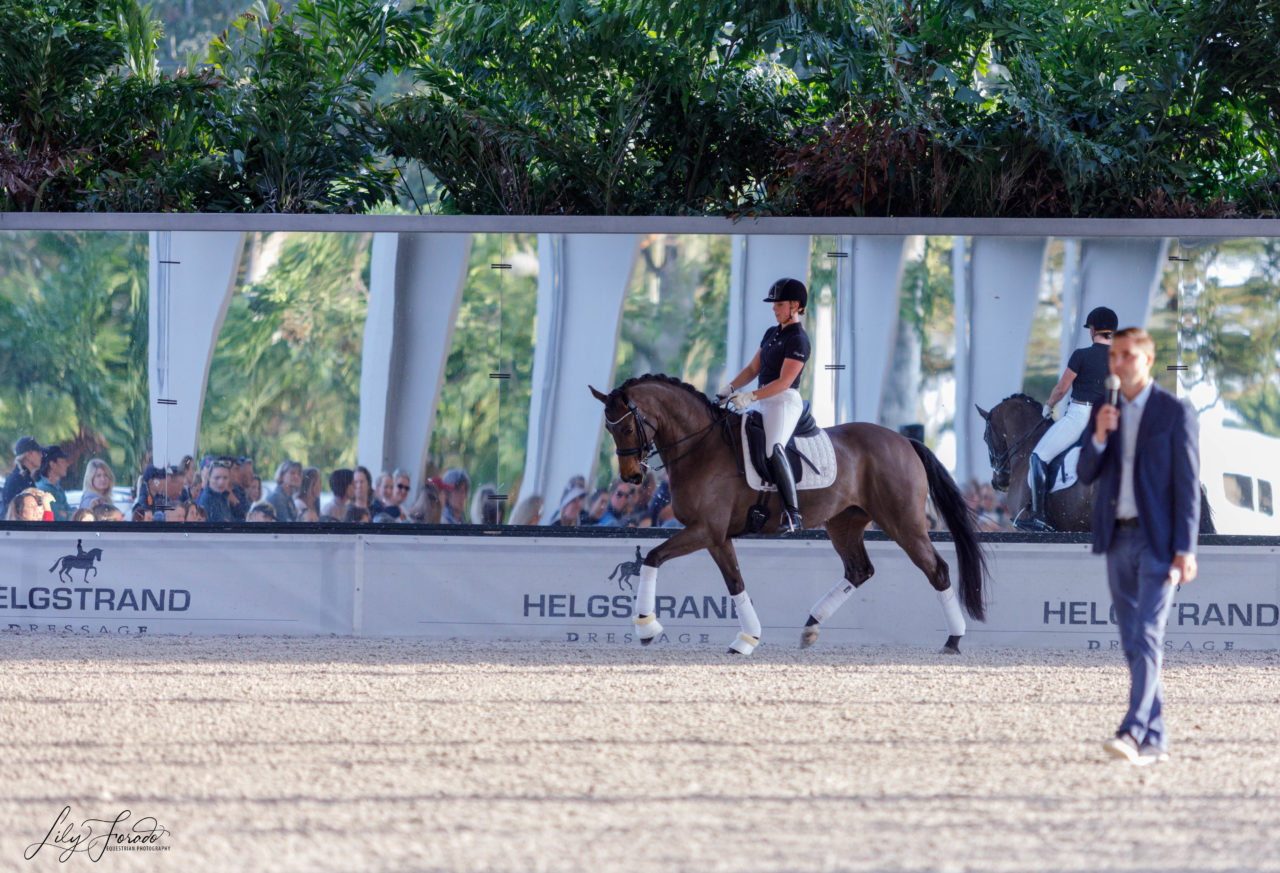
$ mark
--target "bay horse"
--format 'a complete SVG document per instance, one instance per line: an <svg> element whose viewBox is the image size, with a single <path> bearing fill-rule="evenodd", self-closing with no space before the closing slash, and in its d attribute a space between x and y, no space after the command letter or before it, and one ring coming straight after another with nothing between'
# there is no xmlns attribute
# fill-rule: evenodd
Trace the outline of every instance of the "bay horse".
<svg viewBox="0 0 1280 873"><path fill-rule="evenodd" d="M1007 397L989 411L975 407L986 423L984 437L992 470L992 488L1007 493L1006 505L1013 518L1030 507L1030 489L1028 473L1032 451L1053 422L1042 414L1043 404L1026 394L1019 393ZM1094 484L1085 485L1077 481L1068 488L1048 493L1045 502L1045 515L1052 527L1059 532L1088 532L1091 527ZM1044 458L1046 465L1053 459Z"/></svg>
<svg viewBox="0 0 1280 873"><path fill-rule="evenodd" d="M958 487L936 457L922 444L873 423L849 423L826 429L835 453L838 473L832 486L799 491L800 510L807 526L824 526L844 565L844 577L813 606L801 637L802 648L814 644L822 624L875 572L862 540L866 527L874 520L906 553L937 592L949 629L943 652L957 653L966 628L961 606L973 620L984 620L985 559L972 516ZM730 653L750 654L759 642L761 627L746 592L732 540L747 531L748 513L758 499L740 470L740 414L720 408L693 386L672 377L654 374L629 379L606 395L591 386L591 393L604 405L605 425L615 442L621 479L633 484L642 482L649 459L657 455L668 471L674 516L685 526L643 557L634 621L639 642L648 645L663 632L653 609L658 568L669 560L706 548L718 567L736 607L741 629L729 646ZM930 541L926 504L930 496L952 534L959 563L959 596L949 577L949 569ZM778 517L772 513L761 532L777 532Z"/></svg>
<svg viewBox="0 0 1280 873"><path fill-rule="evenodd" d="M975 407L986 422L984 437L992 470L992 488L1007 493L1006 504L1015 517L1022 508L1029 506L1030 494L1028 471L1032 451L1052 422L1042 416L1042 403L1027 395L1019 393L1006 398L989 411ZM1094 484L1085 486L1077 482L1070 487L1047 494L1045 507L1046 517L1056 532L1091 532ZM1212 510L1208 502L1206 488L1201 484L1200 534L1216 534Z"/></svg>

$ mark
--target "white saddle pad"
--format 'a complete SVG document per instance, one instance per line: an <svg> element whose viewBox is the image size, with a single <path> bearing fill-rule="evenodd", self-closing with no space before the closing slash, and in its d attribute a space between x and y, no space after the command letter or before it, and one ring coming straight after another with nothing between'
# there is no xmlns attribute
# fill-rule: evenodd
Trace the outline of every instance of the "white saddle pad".
<svg viewBox="0 0 1280 873"><path fill-rule="evenodd" d="M813 435L795 438L795 448L812 462L818 470L817 475L802 459L801 464L804 469L803 477L797 483L797 491L821 489L828 487L835 481L837 470L836 458L833 446L824 428L819 428ZM743 447L744 461L747 483L752 489L760 491L777 491L776 487L761 480L751 460L747 440L746 426L747 416L743 415L741 426L741 440Z"/></svg>
<svg viewBox="0 0 1280 873"><path fill-rule="evenodd" d="M1050 493L1066 489L1074 485L1077 479L1077 464L1081 449L1078 445L1067 451L1057 475L1050 485Z"/></svg>

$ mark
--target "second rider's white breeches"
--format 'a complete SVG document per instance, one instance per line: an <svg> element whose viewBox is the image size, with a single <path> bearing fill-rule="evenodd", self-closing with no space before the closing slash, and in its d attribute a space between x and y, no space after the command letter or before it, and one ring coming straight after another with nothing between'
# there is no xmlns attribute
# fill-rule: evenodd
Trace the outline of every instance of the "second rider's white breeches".
<svg viewBox="0 0 1280 873"><path fill-rule="evenodd" d="M753 406L761 412L765 437L766 454L771 453L773 446L777 444L786 445L793 433L803 411L803 400L798 390L788 389L772 397L756 400Z"/></svg>
<svg viewBox="0 0 1280 873"><path fill-rule="evenodd" d="M1076 443L1088 425L1092 407L1073 402L1068 404L1066 413L1052 425L1036 444L1033 453L1046 463ZM1028 484L1032 484L1028 472Z"/></svg>

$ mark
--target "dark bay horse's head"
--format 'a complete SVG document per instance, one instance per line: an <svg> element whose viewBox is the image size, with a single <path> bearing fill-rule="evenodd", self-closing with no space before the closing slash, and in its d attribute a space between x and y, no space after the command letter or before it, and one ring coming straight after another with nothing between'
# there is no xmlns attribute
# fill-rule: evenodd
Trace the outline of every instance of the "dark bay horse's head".
<svg viewBox="0 0 1280 873"><path fill-rule="evenodd" d="M1024 394L1015 394L1006 398L988 412L975 405L978 412L986 422L984 437L992 470L992 487L1000 492L1008 491L1011 483L1012 470L1017 460L1025 453L1030 453L1036 444L1033 437L1042 421L1040 402Z"/></svg>
<svg viewBox="0 0 1280 873"><path fill-rule="evenodd" d="M621 480L637 486L644 480L644 464L646 447L652 444L652 434L644 426L644 416L620 388L607 395L589 386L594 397L604 404L605 427L615 442Z"/></svg>

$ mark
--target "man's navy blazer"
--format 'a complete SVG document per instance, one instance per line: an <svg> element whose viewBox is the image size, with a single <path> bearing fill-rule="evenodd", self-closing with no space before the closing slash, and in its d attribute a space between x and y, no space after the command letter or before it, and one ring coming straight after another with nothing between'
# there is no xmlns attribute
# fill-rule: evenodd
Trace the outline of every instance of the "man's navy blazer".
<svg viewBox="0 0 1280 873"><path fill-rule="evenodd" d="M1140 421L1134 460L1134 490L1140 527L1156 559L1171 563L1176 553L1196 551L1200 513L1198 422L1194 408L1154 383ZM1077 465L1078 478L1086 484L1096 480L1092 524L1094 553L1106 553L1112 540L1121 475L1122 428L1110 434L1104 449L1098 453L1093 440L1099 404L1093 410Z"/></svg>

